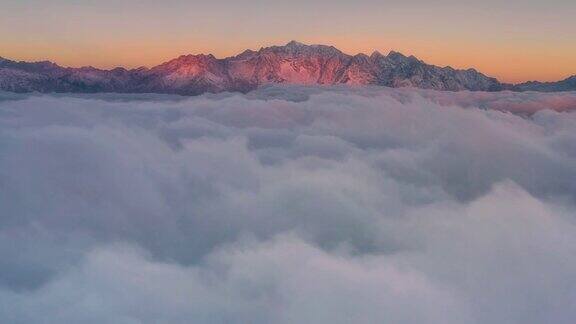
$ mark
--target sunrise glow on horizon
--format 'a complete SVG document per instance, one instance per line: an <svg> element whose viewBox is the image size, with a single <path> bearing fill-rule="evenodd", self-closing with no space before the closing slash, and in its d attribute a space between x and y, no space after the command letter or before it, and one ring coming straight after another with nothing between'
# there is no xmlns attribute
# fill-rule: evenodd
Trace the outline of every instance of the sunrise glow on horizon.
<svg viewBox="0 0 576 324"><path fill-rule="evenodd" d="M347 54L396 51L415 56L427 63L458 68L474 68L503 82L521 82L529 80L554 81L576 74L576 43L572 40L575 27L576 5L567 0L552 0L545 5L535 1L510 1L505 4L492 0L482 2L442 0L432 5L422 0L388 1L361 0L354 3L322 0L311 2L300 0L287 2L250 0L233 2L228 0L204 1L167 0L160 3L150 0L104 1L53 1L49 4L35 0L8 0L0 2L0 56L10 59L27 61L50 60L64 66L94 66L99 68L153 66L184 54L211 53L220 58L238 54L244 50L283 44L293 39L304 43L333 45ZM41 3L44 10L36 10Z"/></svg>

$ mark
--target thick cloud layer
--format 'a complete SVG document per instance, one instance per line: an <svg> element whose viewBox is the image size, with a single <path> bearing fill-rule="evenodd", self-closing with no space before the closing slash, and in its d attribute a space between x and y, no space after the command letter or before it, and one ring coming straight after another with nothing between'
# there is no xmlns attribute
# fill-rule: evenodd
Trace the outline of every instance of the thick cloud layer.
<svg viewBox="0 0 576 324"><path fill-rule="evenodd" d="M357 88L269 87L247 95L223 94L190 98L148 95L55 96L0 94L0 322L13 323L405 323L572 323L576 313L576 114L571 112L576 94L454 93L399 89Z"/></svg>

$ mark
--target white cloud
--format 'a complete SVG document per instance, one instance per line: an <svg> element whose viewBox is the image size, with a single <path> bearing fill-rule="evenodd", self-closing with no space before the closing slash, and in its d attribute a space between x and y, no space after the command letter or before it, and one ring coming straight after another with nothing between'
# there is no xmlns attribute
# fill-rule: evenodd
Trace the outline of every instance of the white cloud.
<svg viewBox="0 0 576 324"><path fill-rule="evenodd" d="M575 94L449 93L405 89L292 87L269 87L247 95L220 94L195 97L108 95L86 96L0 95L0 322L50 322L206 322L299 323L303 322L482 323L570 323L574 316L576 253L576 181L576 113L542 109L566 110ZM517 116L501 110L529 113Z"/></svg>

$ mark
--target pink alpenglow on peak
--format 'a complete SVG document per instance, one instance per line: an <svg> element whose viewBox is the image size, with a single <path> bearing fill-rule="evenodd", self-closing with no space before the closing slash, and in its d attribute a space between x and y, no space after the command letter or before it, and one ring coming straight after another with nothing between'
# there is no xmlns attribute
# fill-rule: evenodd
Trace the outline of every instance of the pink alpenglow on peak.
<svg viewBox="0 0 576 324"><path fill-rule="evenodd" d="M312 85L316 84L325 85L345 84L356 85L373 85L393 87L413 87L442 90L473 90L492 91L501 90L506 87L495 79L476 72L439 67L427 64L413 57L409 57L393 52L386 56L376 52L369 56L364 54L350 55L344 53L332 46L320 45L307 45L292 41L283 46L274 46L263 48L257 51L247 50L238 55L221 59L217 58L210 54L184 55L149 69L123 70L101 70L92 68L88 73L82 69L66 68L55 65L48 67L42 67L37 63L14 62L8 60L0 61L0 90L23 92L35 91L46 92L77 92L170 93L186 95L193 95L209 92L234 91L247 92L266 84L279 83Z"/></svg>
<svg viewBox="0 0 576 324"><path fill-rule="evenodd" d="M144 68L129 70L124 69L102 70L94 68L64 68L50 62L27 63L0 59L0 90L19 92L78 92L83 93L106 92L131 93L167 93L185 95L196 95L208 92L213 93L227 91L246 93L266 84L333 85L343 84L417 88L454 91L468 90L475 91L527 90L538 91L557 91L576 90L576 77L554 83L531 82L517 85L504 84L473 69L459 70L448 67L440 67L428 64L413 56L407 56L392 50L387 56L375 51L369 56L365 54L347 55L331 45L307 45L292 40L287 45L262 48L257 51L247 50L235 56L219 59L210 54L184 55L149 69Z"/></svg>

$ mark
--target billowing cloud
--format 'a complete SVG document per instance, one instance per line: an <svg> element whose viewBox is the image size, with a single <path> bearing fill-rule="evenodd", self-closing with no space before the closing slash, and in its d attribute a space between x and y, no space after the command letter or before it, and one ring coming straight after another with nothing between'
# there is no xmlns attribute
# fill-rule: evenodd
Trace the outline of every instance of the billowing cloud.
<svg viewBox="0 0 576 324"><path fill-rule="evenodd" d="M576 113L567 108L575 94L449 93L406 89L291 87L275 86L244 95L224 94L193 97L113 95L65 96L0 94L0 322L17 323L103 322L126 323L231 323L340 323L361 322L426 323L571 323L576 314L576 218Z"/></svg>

